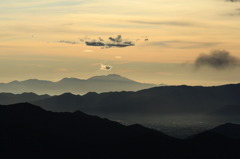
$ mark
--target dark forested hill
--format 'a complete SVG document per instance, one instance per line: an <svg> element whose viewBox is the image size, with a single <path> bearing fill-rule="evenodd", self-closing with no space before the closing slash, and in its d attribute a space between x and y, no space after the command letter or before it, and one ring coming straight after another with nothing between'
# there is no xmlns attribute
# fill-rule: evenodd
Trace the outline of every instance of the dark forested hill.
<svg viewBox="0 0 240 159"><path fill-rule="evenodd" d="M30 158L59 158L64 159L71 158L108 159L113 158L117 159L126 158L128 159L137 158L188 159L213 159L211 158L226 159L235 157L240 158L239 148L240 144L239 135L240 126L235 124L225 124L183 140L170 137L158 131L146 128L137 124L129 126L125 126L110 120L88 115L79 111L72 113L59 113L47 111L39 107L26 103L6 106L0 106L0 155L4 158L17 158L21 157Z"/></svg>
<svg viewBox="0 0 240 159"><path fill-rule="evenodd" d="M180 141L155 130L146 128L140 125L125 126L107 119L103 119L98 117L85 114L79 111L72 113L57 113L46 111L36 106L26 103L7 106L0 106L0 125L1 129L0 134L0 153L6 155L12 155L18 157L19 154L32 155L36 157L42 156L47 157L53 156L63 158L68 157L99 158L122 158L141 157L142 155L146 157L156 155L160 152L159 156L172 156L172 154L167 154L168 150L173 149Z"/></svg>

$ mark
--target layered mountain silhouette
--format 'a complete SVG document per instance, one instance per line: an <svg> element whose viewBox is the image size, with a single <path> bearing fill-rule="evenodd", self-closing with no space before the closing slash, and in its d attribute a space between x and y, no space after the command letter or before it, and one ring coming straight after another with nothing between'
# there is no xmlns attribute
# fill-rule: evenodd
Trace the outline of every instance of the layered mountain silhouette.
<svg viewBox="0 0 240 159"><path fill-rule="evenodd" d="M34 104L38 105L47 110L58 111L72 111L81 110L88 113L95 114L130 114L157 115L162 114L166 115L171 114L208 114L212 112L221 108L225 105L240 105L240 100L239 96L240 92L240 84L233 84L231 85L227 85L211 87L189 86L165 86L152 88L135 92L111 92L98 94L96 93L89 93L82 96L69 93L66 93L59 96L55 96L32 102Z"/></svg>
<svg viewBox="0 0 240 159"><path fill-rule="evenodd" d="M98 76L92 77L88 79L68 78L64 78L61 80L57 82L47 81L45 80L31 79L23 81L13 81L9 83L0 83L0 88L1 92L15 93L32 92L37 94L41 94L58 95L66 92L70 92L74 94L84 94L90 92L97 92L97 93L113 91L135 91L139 90L156 86L157 85L151 84L140 83L129 79L116 74L108 74L110 75L102 76Z"/></svg>
<svg viewBox="0 0 240 159"><path fill-rule="evenodd" d="M239 96L240 92L240 84L230 84L232 85L227 85L211 87L191 86L166 86L156 87L135 92L116 92L100 93L90 92L84 95L75 95L70 93L66 93L56 96L51 96L45 95L39 96L35 94L31 93L18 94L0 93L0 104L12 104L22 102L29 102L35 105L42 107L43 109L58 112L74 112L79 110L89 114L96 115L129 124L136 122L155 129L162 130L161 127L165 127L164 132L176 136L180 136L184 137L207 129L226 122L240 123L239 110L239 106L240 100ZM191 125L191 129L190 127L186 125Z"/></svg>
<svg viewBox="0 0 240 159"><path fill-rule="evenodd" d="M6 106L0 106L0 147L1 157L7 158L14 157L53 158L90 158L94 159L105 158L153 158L172 159L176 158L183 159L207 159L214 158L225 159L234 157L239 159L240 155L239 148L240 144L239 135L240 126L236 124L225 124L183 140L173 138L152 129L149 129L137 124L129 126L125 126L115 122L95 116L91 116L79 111L71 113L59 113L47 111L39 107L25 103Z"/></svg>

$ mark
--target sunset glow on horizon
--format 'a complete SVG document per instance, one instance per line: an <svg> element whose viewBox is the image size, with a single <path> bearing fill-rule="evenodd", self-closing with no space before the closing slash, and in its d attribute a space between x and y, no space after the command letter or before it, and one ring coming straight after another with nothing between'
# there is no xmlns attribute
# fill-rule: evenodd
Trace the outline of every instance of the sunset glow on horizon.
<svg viewBox="0 0 240 159"><path fill-rule="evenodd" d="M40 1L32 0L9 0L0 3L0 26L1 32L0 47L1 77L0 82L5 82L35 78L55 81L65 77L87 78L95 75L118 74L132 79L138 81L149 83L163 83L173 85L187 84L188 85L216 85L232 83L240 83L240 47L239 42L240 32L239 28L240 24L240 2L231 2L223 0L204 0L200 1L184 0L134 0L130 1L124 0L120 1L104 0L44 0ZM107 41L111 37L116 37L120 34L124 40L133 42L136 46L106 48L91 46L86 46L85 41L92 41L101 38ZM201 63L200 67L196 68L195 61L203 55L208 55L207 63ZM211 61L216 59L223 63L222 67L216 67ZM109 70L101 69L101 65L112 66ZM210 56L215 50L216 56ZM228 53L220 54L225 51Z"/></svg>

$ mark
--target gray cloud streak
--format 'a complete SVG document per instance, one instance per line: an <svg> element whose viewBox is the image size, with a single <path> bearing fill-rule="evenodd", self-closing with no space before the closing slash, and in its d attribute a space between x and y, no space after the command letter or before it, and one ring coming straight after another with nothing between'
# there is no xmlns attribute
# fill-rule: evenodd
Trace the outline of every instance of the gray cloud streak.
<svg viewBox="0 0 240 159"><path fill-rule="evenodd" d="M134 20L130 20L132 21L128 21L128 22L140 24L155 25L165 25L180 26L194 26L194 24L192 23L187 22L173 21L146 21Z"/></svg>
<svg viewBox="0 0 240 159"><path fill-rule="evenodd" d="M60 43L73 44L79 44L79 42L71 41L63 40L57 41Z"/></svg>
<svg viewBox="0 0 240 159"><path fill-rule="evenodd" d="M228 68L232 68L237 65L240 64L240 59L236 57L231 55L228 51L222 50L215 50L208 54L202 54L196 59L194 65L195 63L196 68L201 68L199 67L207 66L216 69L220 70Z"/></svg>

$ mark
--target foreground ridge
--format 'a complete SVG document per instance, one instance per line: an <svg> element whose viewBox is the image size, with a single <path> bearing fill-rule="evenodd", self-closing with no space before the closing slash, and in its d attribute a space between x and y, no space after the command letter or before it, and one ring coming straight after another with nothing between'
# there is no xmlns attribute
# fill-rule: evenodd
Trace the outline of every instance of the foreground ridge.
<svg viewBox="0 0 240 159"><path fill-rule="evenodd" d="M59 113L47 111L41 108L28 103L22 103L8 106L0 106L0 124L1 128L0 135L0 151L2 156L12 157L23 156L39 158L50 158L54 157L61 158L122 158L144 157L169 159L178 158L183 159L197 158L195 159L217 157L221 159L225 159L233 157L240 157L238 149L240 145L240 140L228 137L229 134L220 133L225 129L229 131L240 129L240 125L234 124L225 124L208 131L199 134L185 140L180 140L166 135L153 129L149 129L137 124L129 126L125 126L113 121L95 116L91 116L79 111L72 113Z"/></svg>

